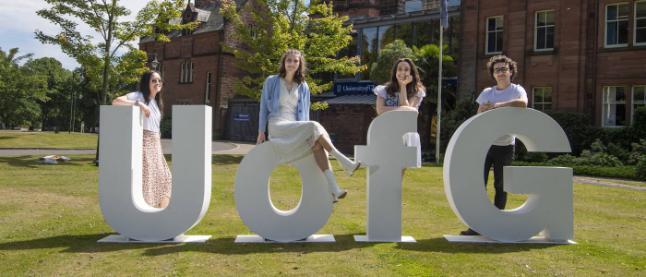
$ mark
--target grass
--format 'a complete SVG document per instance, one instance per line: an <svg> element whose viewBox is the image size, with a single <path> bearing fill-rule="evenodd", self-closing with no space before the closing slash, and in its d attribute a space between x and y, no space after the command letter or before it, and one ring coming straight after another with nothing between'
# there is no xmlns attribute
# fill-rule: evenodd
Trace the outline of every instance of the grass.
<svg viewBox="0 0 646 277"><path fill-rule="evenodd" d="M413 244L385 243L355 243L352 236L365 233L366 213L365 170L361 169L351 178L337 172L339 183L350 191L348 197L337 204L327 224L317 233L332 233L338 242L330 244L260 244L237 245L232 242L236 235L250 233L237 214L233 198L234 180L240 157L230 156L215 156L213 166L213 188L210 208L205 217L189 234L206 234L214 236L206 244L164 245L124 245L96 244L97 240L113 232L104 222L98 204L98 169L91 164L93 156L72 156L73 162L56 165L41 165L34 156L15 157L0 157L0 275L214 275L353 275L378 276L401 275L485 276L512 275L579 275L643 276L646 269L646 193L629 190L576 184L574 188L575 222L575 239L579 244L554 246L498 244L494 245L450 244L443 239L442 234L455 234L465 228L449 207L443 189L441 167L433 167L408 170L405 175L403 197L403 234L413 236L419 241ZM282 165L272 173L272 195L277 206L286 209L296 205L300 191L298 176L293 168ZM511 195L509 208L519 206L525 198L518 195Z"/></svg>
<svg viewBox="0 0 646 277"><path fill-rule="evenodd" d="M96 149L97 139L97 134L79 133L73 133L61 132L57 133L51 132L32 132L10 131L2 130L0 133L0 148L47 148L70 149Z"/></svg>

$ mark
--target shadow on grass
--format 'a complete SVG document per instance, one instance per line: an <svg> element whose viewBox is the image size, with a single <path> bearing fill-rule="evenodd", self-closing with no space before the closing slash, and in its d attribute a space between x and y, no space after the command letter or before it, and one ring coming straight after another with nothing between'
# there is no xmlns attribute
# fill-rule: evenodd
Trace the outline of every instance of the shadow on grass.
<svg viewBox="0 0 646 277"><path fill-rule="evenodd" d="M217 155L212 155L212 163L215 164L239 164L243 158L243 156L241 155L223 155L219 154Z"/></svg>
<svg viewBox="0 0 646 277"><path fill-rule="evenodd" d="M104 233L100 234L66 235L22 241L0 243L0 250L5 251L11 251L54 248L65 248L60 252L71 253L96 253L145 248L155 247L161 244L119 244L97 243L98 240L112 234L110 233Z"/></svg>
<svg viewBox="0 0 646 277"><path fill-rule="evenodd" d="M6 163L10 166L15 167L38 168L42 166L52 167L61 166L82 166L86 164L94 161L94 159L89 157L74 157L71 161L65 162L60 162L57 164L45 164L40 162L38 156L28 155L24 155L22 156L0 157L0 163Z"/></svg>
<svg viewBox="0 0 646 277"><path fill-rule="evenodd" d="M150 256L158 256L183 252L196 252L213 253L233 255L241 255L257 253L281 253L298 252L303 254L321 252L339 252L359 248L371 247L374 244L368 243L356 243L353 238L353 234L348 234L344 235L335 235L336 243L247 243L245 244L235 243L235 237L229 237L210 239L204 244L193 244L171 245L146 250L143 255Z"/></svg>
<svg viewBox="0 0 646 277"><path fill-rule="evenodd" d="M398 243L397 248L404 250L426 252L453 253L489 253L493 254L519 252L555 247L561 245L545 244L522 244L500 243L452 243L443 238L435 238L424 240L418 240L417 243Z"/></svg>

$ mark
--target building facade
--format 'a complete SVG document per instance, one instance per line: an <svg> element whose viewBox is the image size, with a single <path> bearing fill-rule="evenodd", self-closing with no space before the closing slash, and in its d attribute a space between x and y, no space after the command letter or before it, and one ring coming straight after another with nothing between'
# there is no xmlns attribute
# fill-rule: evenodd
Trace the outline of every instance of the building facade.
<svg viewBox="0 0 646 277"><path fill-rule="evenodd" d="M515 81L524 86L528 93L530 107L546 111L571 111L589 114L594 120L593 124L604 127L630 126L633 112L637 107L646 105L646 1L586 0L551 0L539 1L517 0L463 0L461 7L461 33L459 77L459 95L468 99L476 96L483 89L496 83L486 71L486 64L491 55L504 54L519 62L519 73Z"/></svg>
<svg viewBox="0 0 646 277"><path fill-rule="evenodd" d="M164 80L164 98L167 104L164 114L172 116L172 105L190 105L205 104L213 107L213 138L223 138L226 131L226 122L229 100L234 97L235 93L233 86L240 74L235 68L233 55L223 50L223 45L234 45L235 43L229 36L232 30L230 24L226 24L222 15L218 12L220 0L197 0L188 3L182 15L182 22L199 22L199 26L193 31L176 32L169 34L171 41L167 43L158 43L149 38L143 38L139 45L140 49L148 53L149 61L155 60L158 64L157 68L160 72ZM239 6L244 6L246 1L237 1Z"/></svg>

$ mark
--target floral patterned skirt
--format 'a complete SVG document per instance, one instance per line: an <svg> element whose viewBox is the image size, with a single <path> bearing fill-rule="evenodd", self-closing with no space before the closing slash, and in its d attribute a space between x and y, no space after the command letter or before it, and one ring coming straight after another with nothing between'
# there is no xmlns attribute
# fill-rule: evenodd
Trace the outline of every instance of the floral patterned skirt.
<svg viewBox="0 0 646 277"><path fill-rule="evenodd" d="M142 183L144 200L152 207L160 208L163 199L166 198L170 199L172 184L172 176L163 154L161 145L160 134L152 131L144 130L143 133L143 155L142 170L143 174L142 179Z"/></svg>

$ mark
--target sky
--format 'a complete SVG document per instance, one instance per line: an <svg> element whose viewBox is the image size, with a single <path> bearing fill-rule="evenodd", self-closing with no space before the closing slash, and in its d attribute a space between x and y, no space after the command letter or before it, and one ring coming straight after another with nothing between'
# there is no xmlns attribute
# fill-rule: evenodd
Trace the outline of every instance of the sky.
<svg viewBox="0 0 646 277"><path fill-rule="evenodd" d="M43 0L0 0L0 48L5 52L12 48L19 48L18 56L30 53L34 54L33 58L50 57L55 58L61 62L64 68L71 70L79 66L75 60L65 55L57 45L42 44L35 38L34 31L38 29L48 34L57 34L60 30L55 25L37 15L36 11L47 7L47 3ZM144 7L148 0L120 0L120 5L124 6L131 11L130 17L133 18L140 9ZM100 38L99 34L93 32L88 26L80 26L81 33L84 34L92 33L95 38Z"/></svg>

